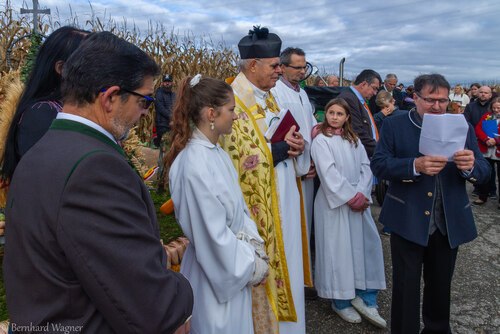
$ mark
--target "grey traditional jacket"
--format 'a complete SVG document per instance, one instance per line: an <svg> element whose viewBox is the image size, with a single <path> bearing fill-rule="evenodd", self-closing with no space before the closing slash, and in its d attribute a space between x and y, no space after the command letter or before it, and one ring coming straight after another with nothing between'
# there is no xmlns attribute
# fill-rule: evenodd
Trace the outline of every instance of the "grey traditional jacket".
<svg viewBox="0 0 500 334"><path fill-rule="evenodd" d="M78 122L56 119L44 137L27 152L17 167L10 186L6 211L6 241L4 261L4 275L8 309L12 324L19 326L49 326L49 332L57 332L57 325L75 329L79 327L82 333L172 333L192 313L193 295L189 282L181 275L168 270L166 255L160 241L156 212L147 189L142 180L129 165L121 148L102 133Z"/></svg>

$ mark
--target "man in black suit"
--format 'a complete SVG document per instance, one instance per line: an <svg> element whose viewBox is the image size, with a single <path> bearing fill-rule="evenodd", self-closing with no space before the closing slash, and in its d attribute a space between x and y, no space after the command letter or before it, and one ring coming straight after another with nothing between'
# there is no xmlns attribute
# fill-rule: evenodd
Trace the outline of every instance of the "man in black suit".
<svg viewBox="0 0 500 334"><path fill-rule="evenodd" d="M379 74L373 70L369 69L364 69L357 77L352 86L342 91L337 97L342 98L349 104L351 115L351 122L353 130L357 134L365 148L366 151L369 158L372 158L378 138L378 130L375 123L370 109L366 101L375 96L380 86L381 78Z"/></svg>
<svg viewBox="0 0 500 334"><path fill-rule="evenodd" d="M172 333L179 327L182 333L193 308L193 294L189 283L183 275L167 270L167 257L160 241L156 212L147 188L142 179L133 169L119 143L140 118L148 113L152 98L154 77L160 72L157 64L139 48L108 32L91 34L64 64L61 91L65 105L46 134L20 161L13 176L8 197L6 243L3 263L7 303L12 324L26 328L43 328L48 325L48 331L66 331L86 333Z"/></svg>

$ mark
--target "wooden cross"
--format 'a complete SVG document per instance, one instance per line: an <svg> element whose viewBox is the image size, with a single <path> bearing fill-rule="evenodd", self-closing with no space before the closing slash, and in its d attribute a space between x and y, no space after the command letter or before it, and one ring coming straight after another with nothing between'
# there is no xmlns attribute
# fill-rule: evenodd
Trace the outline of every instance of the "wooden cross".
<svg viewBox="0 0 500 334"><path fill-rule="evenodd" d="M46 9L42 10L40 9L38 4L38 0L33 0L33 9L25 9L21 8L20 11L21 14L26 14L33 13L33 34L37 34L38 26L38 15L41 14L50 14L50 9Z"/></svg>

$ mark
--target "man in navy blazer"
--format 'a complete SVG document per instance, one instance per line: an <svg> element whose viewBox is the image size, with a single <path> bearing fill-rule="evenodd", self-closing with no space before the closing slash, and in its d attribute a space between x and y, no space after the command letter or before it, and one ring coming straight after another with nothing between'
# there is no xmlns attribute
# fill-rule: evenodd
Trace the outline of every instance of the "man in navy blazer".
<svg viewBox="0 0 500 334"><path fill-rule="evenodd" d="M391 322L391 333L418 333L420 328L420 279L423 266L424 272L424 288L422 313L424 325L423 333L451 333L449 322L450 312L450 290L458 246L474 239L477 235L470 204L464 182L479 183L485 182L489 179L490 168L478 148L473 128L469 126L465 149L455 153L451 162L446 157L432 156L424 156L419 153L419 140L423 115L427 113L432 114L442 114L446 112L450 85L442 75L431 74L418 76L414 82L416 108L407 114L395 116L386 120L371 163L374 176L390 181L380 216L380 222L391 229L391 247L393 270L393 281Z"/></svg>

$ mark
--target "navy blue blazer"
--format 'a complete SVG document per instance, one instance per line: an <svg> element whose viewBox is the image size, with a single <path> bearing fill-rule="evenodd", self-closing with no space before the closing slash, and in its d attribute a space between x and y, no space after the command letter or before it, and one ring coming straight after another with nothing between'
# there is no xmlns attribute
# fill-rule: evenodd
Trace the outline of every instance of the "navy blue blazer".
<svg viewBox="0 0 500 334"><path fill-rule="evenodd" d="M386 119L371 164L373 174L378 178L390 181L379 219L381 223L388 227L396 234L408 240L423 246L427 246L429 234L429 226L435 194L436 176L430 176L423 174L415 177L413 169L414 158L421 156L418 149L421 130L414 111L407 114L399 115ZM474 167L470 175L466 176L459 170L453 162L448 162L444 169L438 174L440 178L442 187L441 191L448 238L450 246L454 248L475 238L477 233L468 196L466 192L465 182L480 183L488 182L490 175L490 166L479 150L473 128L470 125L465 146L474 152L475 160Z"/></svg>

